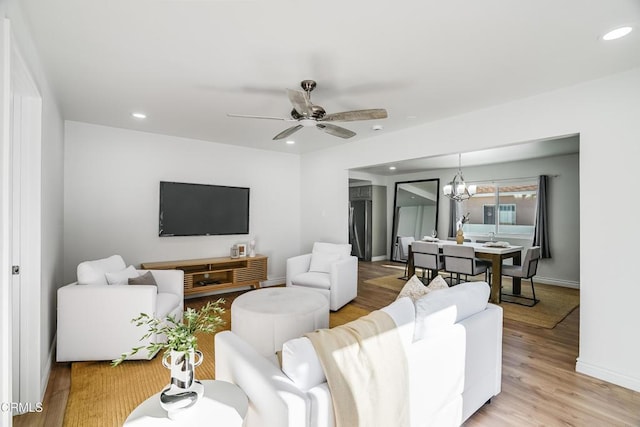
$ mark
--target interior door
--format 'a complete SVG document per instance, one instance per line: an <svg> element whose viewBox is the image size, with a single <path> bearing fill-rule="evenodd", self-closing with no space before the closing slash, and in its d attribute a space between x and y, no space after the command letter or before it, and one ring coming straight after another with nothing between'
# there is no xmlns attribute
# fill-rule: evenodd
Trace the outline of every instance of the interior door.
<svg viewBox="0 0 640 427"><path fill-rule="evenodd" d="M7 102L10 113L9 137L10 165L8 190L10 202L8 228L8 262L16 274L11 275L10 315L11 325L7 341L10 346L12 402L39 402L43 395L42 382L45 375L42 362L42 299L41 295L42 277L42 232L42 199L41 160L42 98L19 52L14 48L11 53L11 94ZM29 410L24 404L21 411ZM51 338L47 336L46 340L51 343Z"/></svg>
<svg viewBox="0 0 640 427"><path fill-rule="evenodd" d="M11 198L12 202L11 219L11 231L10 240L12 272L12 389L13 402L20 401L20 350L21 344L20 340L21 334L20 309L21 305L20 278L19 270L20 262L21 197L21 128L15 121L20 119L21 99L12 95L11 121L12 125L11 164Z"/></svg>

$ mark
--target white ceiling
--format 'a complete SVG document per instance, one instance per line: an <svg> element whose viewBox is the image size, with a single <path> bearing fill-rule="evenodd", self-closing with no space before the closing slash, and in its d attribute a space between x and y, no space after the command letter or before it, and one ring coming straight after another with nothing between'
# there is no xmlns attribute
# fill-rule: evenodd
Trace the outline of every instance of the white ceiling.
<svg viewBox="0 0 640 427"><path fill-rule="evenodd" d="M640 66L640 2L636 0L585 1L581 0L414 0L394 1L212 0L20 0L26 18L65 119L272 150L303 153L385 133L582 82ZM387 108L389 119L348 123L343 125L359 134L347 141L307 127L294 135L297 144L290 146L270 139L291 124L279 121L229 118L226 113L287 117L291 107L284 88L298 89L302 79L314 79L319 83L311 98L330 113L352 109ZM602 33L625 24L635 25L635 31L625 38L610 43L599 40ZM143 111L149 116L144 122L131 118L131 111ZM373 124L384 125L382 132L371 130Z"/></svg>

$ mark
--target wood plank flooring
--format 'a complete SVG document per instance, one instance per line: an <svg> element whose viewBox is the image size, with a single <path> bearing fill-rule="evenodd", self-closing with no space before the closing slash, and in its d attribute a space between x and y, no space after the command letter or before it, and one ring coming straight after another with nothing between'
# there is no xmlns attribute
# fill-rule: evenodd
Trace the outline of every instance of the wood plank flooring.
<svg viewBox="0 0 640 427"><path fill-rule="evenodd" d="M464 427L487 426L496 427L507 426L640 426L640 394L575 372L575 362L578 355L579 327L579 310L575 309L569 316L553 329L537 328L513 321L504 320L503 355L503 373L502 392L467 421ZM14 427L57 427L62 425L70 384L70 363L54 363L43 403L44 412L14 417ZM369 279L389 275L391 271L397 271L400 278L403 274L402 268L390 269L387 261L370 263L360 262L358 296L351 304L370 310L385 306L395 299L397 292L365 283ZM240 292L234 292L223 295L229 304ZM200 305L204 299L200 298L196 300L187 300L188 305Z"/></svg>

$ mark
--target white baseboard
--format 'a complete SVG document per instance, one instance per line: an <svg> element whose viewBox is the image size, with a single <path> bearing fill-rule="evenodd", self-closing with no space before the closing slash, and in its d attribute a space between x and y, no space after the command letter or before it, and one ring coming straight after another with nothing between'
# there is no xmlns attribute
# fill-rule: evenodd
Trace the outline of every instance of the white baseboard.
<svg viewBox="0 0 640 427"><path fill-rule="evenodd" d="M372 262L381 261L389 260L387 259L389 258L385 255L380 255L382 256L378 256L372 257Z"/></svg>
<svg viewBox="0 0 640 427"><path fill-rule="evenodd" d="M50 346L50 350L43 370L43 374L41 378L40 390L41 402L43 401L46 390L50 377L51 370L54 359L55 352L57 347L57 333L56 333Z"/></svg>
<svg viewBox="0 0 640 427"><path fill-rule="evenodd" d="M534 282L537 283L545 284L564 287L578 289L580 289L580 282L571 281L559 279L542 277L538 276L534 276Z"/></svg>
<svg viewBox="0 0 640 427"><path fill-rule="evenodd" d="M583 374L594 377L613 384L639 392L640 392L640 379L630 377L626 375L582 361L578 358L576 365L576 371Z"/></svg>

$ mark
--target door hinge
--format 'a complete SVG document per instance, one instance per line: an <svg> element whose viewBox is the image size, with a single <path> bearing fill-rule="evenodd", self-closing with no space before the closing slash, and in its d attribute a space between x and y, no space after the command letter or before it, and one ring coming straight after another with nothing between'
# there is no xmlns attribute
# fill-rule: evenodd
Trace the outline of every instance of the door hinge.
<svg viewBox="0 0 640 427"><path fill-rule="evenodd" d="M19 265L16 265L12 266L12 274L15 275L19 275L20 273L20 267Z"/></svg>

